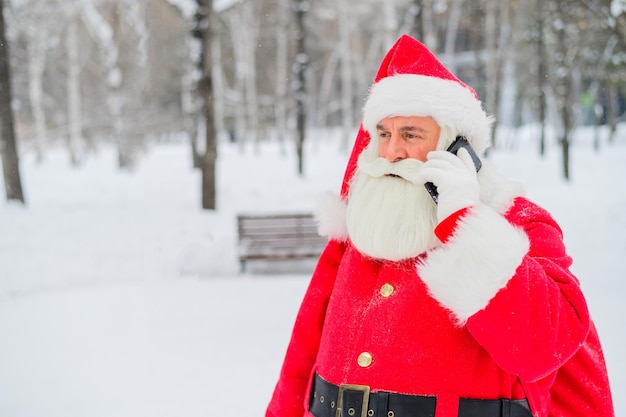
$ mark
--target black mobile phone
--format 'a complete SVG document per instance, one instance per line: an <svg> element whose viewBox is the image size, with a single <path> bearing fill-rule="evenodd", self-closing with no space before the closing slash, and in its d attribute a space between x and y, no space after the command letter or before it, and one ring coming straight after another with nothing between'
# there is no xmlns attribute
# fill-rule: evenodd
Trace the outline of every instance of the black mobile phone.
<svg viewBox="0 0 626 417"><path fill-rule="evenodd" d="M447 151L452 153L456 155L461 148L465 148L469 153L474 163L477 172L481 169L482 163L480 159L465 137L460 135L458 135L452 144L448 147ZM438 202L438 194L437 187L431 182L429 182L424 185L431 196L433 200L437 205Z"/></svg>

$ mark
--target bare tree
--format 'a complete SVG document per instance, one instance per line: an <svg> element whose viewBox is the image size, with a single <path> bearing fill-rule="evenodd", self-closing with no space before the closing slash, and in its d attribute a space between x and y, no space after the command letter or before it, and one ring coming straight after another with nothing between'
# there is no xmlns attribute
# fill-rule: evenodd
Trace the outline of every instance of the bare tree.
<svg viewBox="0 0 626 417"><path fill-rule="evenodd" d="M617 128L618 96L619 87L626 81L626 75L623 70L624 66L624 59L619 57L622 56L626 47L626 9L621 2L614 0L610 2L596 2L588 0L580 0L582 4L592 12L605 27L608 27L612 35L618 38L615 49L609 60L599 73L603 76L607 89L605 96L606 104L606 112L607 122L609 126L609 143L613 142Z"/></svg>
<svg viewBox="0 0 626 417"><path fill-rule="evenodd" d="M245 38L243 56L244 54L244 75L246 97L245 102L248 118L248 128L253 137L254 142L258 145L261 136L259 130L259 115L258 100L257 77L257 66L256 51L258 43L258 32L259 20L257 17L256 7L258 6L257 2L251 1L246 1L242 6L242 17L243 25L238 29L244 33Z"/></svg>
<svg viewBox="0 0 626 417"><path fill-rule="evenodd" d="M347 150L349 147L350 135L354 127L352 102L353 98L353 69L351 41L352 25L351 15L347 9L347 0L337 0L338 12L339 36L339 45L341 65L341 101L342 123L342 132L341 149ZM387 17L386 22L387 32L395 32L391 22L395 21L388 15L393 14L393 2L387 1L385 7Z"/></svg>
<svg viewBox="0 0 626 417"><path fill-rule="evenodd" d="M612 34L606 43L596 65L593 67L591 72L593 77L589 87L589 96L595 101L592 105L592 110L594 117L595 130L594 139L594 148L596 151L600 149L600 139L599 128L601 116L602 115L601 106L598 104L600 100L601 83L605 85L610 82L608 74L605 70L608 66L609 61L614 54L614 50L618 42L618 35Z"/></svg>
<svg viewBox="0 0 626 417"><path fill-rule="evenodd" d="M257 60L256 51L258 42L259 22L257 11L258 4L252 0L241 3L227 12L227 16L235 61L234 88L237 98L237 105L238 110L235 115L237 137L242 147L249 138L252 138L256 146L260 137L259 130L258 90L257 81Z"/></svg>
<svg viewBox="0 0 626 417"><path fill-rule="evenodd" d="M462 8L464 0L452 0L451 10L448 19L448 24L446 32L443 60L448 68L454 73L457 73L455 54L455 43L458 35L460 22L462 15Z"/></svg>
<svg viewBox="0 0 626 417"><path fill-rule="evenodd" d="M132 168L135 162L136 153L140 145L144 132L134 129L135 124L130 117L125 117L128 112L138 114L134 110L139 104L134 103L145 85L141 77L132 78L133 69L143 66L146 59L145 44L147 36L145 32L145 23L142 18L140 8L146 2L135 0L109 0L106 14L98 10L93 3L83 1L83 19L94 37L103 49L107 74L106 82L108 98L107 102L110 115L112 119L113 135L117 147L118 159L118 166L123 169ZM95 33L93 28L102 28L101 33Z"/></svg>
<svg viewBox="0 0 626 417"><path fill-rule="evenodd" d="M280 0L276 3L277 13L277 22L275 30L276 42L276 72L275 95L275 112L276 128L278 139L281 145L281 150L284 149L284 144L287 128L287 102L288 70L288 42L285 34L288 29L288 25L289 17L288 13L289 9L289 0Z"/></svg>
<svg viewBox="0 0 626 417"><path fill-rule="evenodd" d="M546 57L545 50L544 27L545 13L543 9L544 0L537 0L535 9L537 30L535 37L537 58L537 94L540 129L540 155L545 156L546 142L545 131L547 107L546 98L546 84L547 72L545 60Z"/></svg>
<svg viewBox="0 0 626 417"><path fill-rule="evenodd" d="M293 68L295 73L294 90L296 102L296 117L297 127L296 150L298 162L298 174L302 176L304 172L303 149L305 139L306 123L306 109L307 99L305 77L309 57L306 50L305 43L306 39L304 21L305 14L309 8L309 0L293 0L293 8L295 13L296 27L297 53Z"/></svg>
<svg viewBox="0 0 626 417"><path fill-rule="evenodd" d="M409 32L412 36L419 40L424 40L424 0L413 0L410 6L410 12L413 17L412 25Z"/></svg>
<svg viewBox="0 0 626 417"><path fill-rule="evenodd" d="M67 23L67 28L65 41L67 56L66 90L67 94L67 128L68 134L67 141L72 165L77 165L83 157L84 140L83 135L83 95L81 91L81 85L82 63L80 51L79 23L83 23L85 28L102 51L106 72L106 80L103 80L108 88L108 96L106 102L114 127L114 135L118 148L118 160L120 168L130 165L131 159L127 151L128 146L124 140L122 113L122 102L120 88L122 81L122 74L119 64L119 50L115 42L114 28L96 7L92 1L82 1L68 0L64 5L64 16ZM119 25L119 18L112 20L112 25ZM115 17L119 16L115 11L111 14Z"/></svg>
<svg viewBox="0 0 626 417"><path fill-rule="evenodd" d="M36 0L24 0L20 2L14 2L8 10L12 12L8 17L10 25L17 36L16 40L20 39L19 35L21 31L26 48L18 48L27 53L20 56L13 56L12 61L21 63L21 58L26 60L25 64L16 66L17 70L21 68L26 68L26 82L29 88L20 90L27 92L27 96L18 96L13 98L22 101L28 101L32 119L32 135L25 134L25 141L31 138L37 163L41 163L44 159L49 137L48 124L50 119L45 104L50 88L45 88L46 73L51 45L59 36L60 29L64 22L63 16L60 16L59 5L56 0L52 0L42 3L36 3ZM24 80L19 77L21 73L17 72L18 78L13 80L13 84L23 84ZM58 107L63 108L59 103L55 103Z"/></svg>
<svg viewBox="0 0 626 417"><path fill-rule="evenodd" d="M562 161L563 175L566 180L570 180L570 154L571 136L575 123L574 109L576 105L577 93L574 87L573 71L570 69L575 68L576 47L571 47L569 39L572 34L570 22L571 5L568 0L556 0L554 6L554 19L553 29L555 33L554 58L555 59L552 83L552 89L555 96L557 113L561 123L560 135L559 139L562 151Z"/></svg>
<svg viewBox="0 0 626 417"><path fill-rule="evenodd" d="M27 29L28 49L28 65L29 95L33 116L35 128L35 146L36 158L38 162L42 162L44 158L44 149L46 141L46 117L43 99L44 94L43 83L43 78L46 65L46 54L47 44L46 44L48 32L46 25L29 25ZM38 12L39 8L33 7Z"/></svg>
<svg viewBox="0 0 626 417"><path fill-rule="evenodd" d="M494 125L492 131L492 141L495 148L497 145L497 129L499 124L501 107L500 104L503 81L503 72L505 67L509 61L511 21L510 20L510 6L509 2L502 2L498 0L487 0L486 5L485 28L485 47L487 64L485 72L486 79L485 98L485 109L496 116Z"/></svg>
<svg viewBox="0 0 626 417"><path fill-rule="evenodd" d="M11 76L9 61L9 47L7 43L4 16L4 1L0 0L0 150L2 161L6 195L7 200L14 200L25 203L21 182L18 153L13 121Z"/></svg>
<svg viewBox="0 0 626 417"><path fill-rule="evenodd" d="M68 61L67 84L67 94L68 134L67 141L71 164L75 166L79 164L81 157L80 147L82 143L82 126L80 80L81 66L79 58L78 29L78 14L74 2L66 3L67 23L66 44Z"/></svg>
<svg viewBox="0 0 626 417"><path fill-rule="evenodd" d="M497 32L499 24L498 19L499 6L501 4L499 0L487 0L486 5L485 30L485 49L487 53L486 78L486 93L485 106L487 111L491 113L496 113L497 109L497 88L499 79L499 70L500 60L497 51ZM492 132L492 139L495 139L495 135L496 125Z"/></svg>
<svg viewBox="0 0 626 417"><path fill-rule="evenodd" d="M397 37L398 25L396 14L396 1L392 0L388 0L384 2L381 2L383 28L383 43L385 47L389 47L393 44ZM339 2L341 8L339 16L340 25L346 26L349 22L342 22L348 19L346 11L347 9L347 1L345 0ZM344 36L340 30L340 38Z"/></svg>
<svg viewBox="0 0 626 417"><path fill-rule="evenodd" d="M212 58L213 14L213 0L197 0L198 6L196 17L197 23L195 31L201 42L201 50L199 64L201 76L198 86L198 90L202 98L202 113L205 123L205 140L206 144L202 162L202 209L214 210L217 208L216 187L217 135L215 126L214 109L213 73L212 68L213 63Z"/></svg>
<svg viewBox="0 0 626 417"><path fill-rule="evenodd" d="M433 12L435 0L422 0L422 17L421 15L423 43L431 49L435 51L438 50L438 41L436 33L435 17Z"/></svg>

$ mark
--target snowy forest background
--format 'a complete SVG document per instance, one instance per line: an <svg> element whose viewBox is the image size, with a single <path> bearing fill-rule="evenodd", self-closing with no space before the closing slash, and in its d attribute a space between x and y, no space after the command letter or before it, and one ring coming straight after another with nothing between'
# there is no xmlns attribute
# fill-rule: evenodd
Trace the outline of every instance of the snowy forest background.
<svg viewBox="0 0 626 417"><path fill-rule="evenodd" d="M626 1L592 0L49 0L0 0L3 17L0 44L0 148L6 194L0 205L0 413L6 417L219 416L262 415L271 394L298 306L314 263L252 265L245 274L238 272L236 214L311 211L320 193L338 190L367 91L382 56L401 33L409 33L423 41L461 78L476 89L488 112L496 115L495 148L487 156L501 172L525 184L530 198L547 208L559 222L605 348L617 415L626 414L625 303L622 259L626 249L626 188L623 183L626 154L625 101Z"/></svg>
<svg viewBox="0 0 626 417"><path fill-rule="evenodd" d="M71 165L80 166L101 143L114 143L118 153L117 163L121 169L131 168L146 146L181 134L188 138L198 167L210 172L205 181L215 183L216 137L244 144L276 139L299 153L308 128L338 126L342 128L341 148L347 149L360 116L361 106L381 57L400 34L409 33L426 43L454 73L476 89L487 111L496 116L497 126L519 126L533 122L554 127L562 150L562 176L569 178L571 133L578 125L609 124L612 138L624 109L623 90L626 80L626 17L623 0L544 0L526 1L476 0L397 0L384 2L368 0L263 0L253 1L231 0L5 0L6 39L9 46L14 128L21 152L33 150L41 162L52 144L65 146ZM5 169L5 183L19 183L17 169ZM3 138L5 167L10 165L8 140ZM543 152L546 140L542 130L537 150ZM215 208L215 195L204 208ZM214 193L214 188L203 186L203 193ZM495 143L504 148L512 143Z"/></svg>

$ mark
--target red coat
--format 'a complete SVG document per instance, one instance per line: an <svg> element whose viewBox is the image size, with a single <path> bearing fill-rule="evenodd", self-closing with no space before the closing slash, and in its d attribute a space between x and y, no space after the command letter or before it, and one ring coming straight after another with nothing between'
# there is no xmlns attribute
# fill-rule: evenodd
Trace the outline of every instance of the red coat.
<svg viewBox="0 0 626 417"><path fill-rule="evenodd" d="M346 240L331 240L320 259L300 308L280 376L267 411L267 417L299 417L310 414L306 410L313 372L331 382L369 385L371 389L438 397L437 417L452 417L455 403L459 397L487 399L508 398L515 399L528 398L534 417L590 415L582 381L592 381L597 389L593 397L594 416L613 416L605 364L578 280L570 273L571 258L566 254L560 229L547 212L525 199L517 198L504 216L485 206L463 210L440 224L436 232L443 245L414 259L400 262L378 261L364 257ZM556 400L551 402L551 388Z"/></svg>

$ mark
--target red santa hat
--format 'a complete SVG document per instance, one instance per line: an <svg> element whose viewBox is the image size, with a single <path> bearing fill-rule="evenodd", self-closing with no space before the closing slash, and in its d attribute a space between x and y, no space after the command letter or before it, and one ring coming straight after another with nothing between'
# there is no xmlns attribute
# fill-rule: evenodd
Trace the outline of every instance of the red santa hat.
<svg viewBox="0 0 626 417"><path fill-rule="evenodd" d="M478 153L482 154L490 146L490 131L492 119L485 113L475 91L452 74L422 43L407 35L403 35L388 52L381 64L363 110L363 120L349 161L342 188L342 197L347 195L350 180L355 172L358 156L376 133L376 126L383 118L397 116L431 116L440 126L447 125L466 137ZM439 144L439 149L446 149L450 144Z"/></svg>

